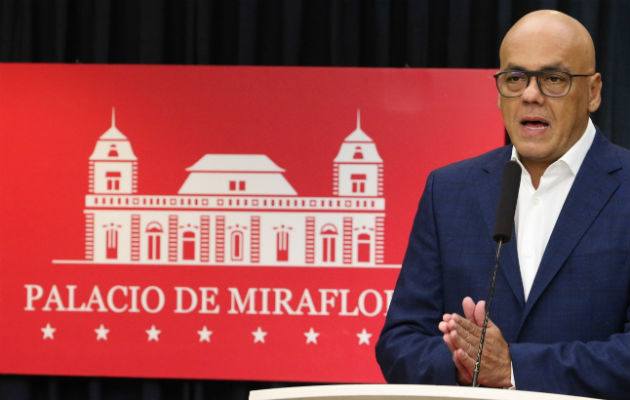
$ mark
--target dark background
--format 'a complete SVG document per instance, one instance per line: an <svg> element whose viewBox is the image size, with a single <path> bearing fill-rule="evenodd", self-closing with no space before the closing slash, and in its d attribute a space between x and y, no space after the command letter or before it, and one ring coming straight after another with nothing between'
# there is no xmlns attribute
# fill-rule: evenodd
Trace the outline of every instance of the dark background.
<svg viewBox="0 0 630 400"><path fill-rule="evenodd" d="M525 13L540 8L558 9L580 20L592 34L597 52L597 69L603 76L603 102L592 119L614 143L630 149L630 0L268 0L0 0L0 62L122 63L138 64L326 66L437 68L498 68L498 46L508 28ZM116 399L247 399L249 390L293 385L297 383L203 381L185 380L19 376L0 376L0 399L86 399L95 400Z"/></svg>

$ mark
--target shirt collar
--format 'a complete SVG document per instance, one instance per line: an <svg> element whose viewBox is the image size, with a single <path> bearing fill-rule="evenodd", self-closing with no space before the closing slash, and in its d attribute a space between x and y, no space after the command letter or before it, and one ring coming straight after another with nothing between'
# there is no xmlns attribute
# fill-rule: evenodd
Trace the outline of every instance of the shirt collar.
<svg viewBox="0 0 630 400"><path fill-rule="evenodd" d="M591 146L595 136L596 130L592 120L589 118L586 130L579 140L562 156L555 162L551 165L562 162L567 165L572 173L576 175L587 153ZM517 161L523 170L525 169L521 162L515 147L512 145L512 154L511 159Z"/></svg>

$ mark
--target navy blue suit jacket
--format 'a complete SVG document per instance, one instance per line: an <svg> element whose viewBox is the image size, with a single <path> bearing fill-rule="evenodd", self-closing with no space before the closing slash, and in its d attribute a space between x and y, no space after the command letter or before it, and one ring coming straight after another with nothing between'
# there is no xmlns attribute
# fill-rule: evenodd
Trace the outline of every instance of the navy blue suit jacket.
<svg viewBox="0 0 630 400"><path fill-rule="evenodd" d="M630 152L608 142L598 131L572 186L547 245L527 302L525 302L519 267L515 234L502 250L491 317L509 343L517 389L550 392L628 400L630 392ZM430 174L414 222L407 250L383 330L376 347L377 359L387 382L438 384L456 384L454 363L437 327L444 313L462 313L461 300L470 295L475 301L486 299L496 250L492 238L504 164L511 158L511 146L505 146L476 158L443 167Z"/></svg>

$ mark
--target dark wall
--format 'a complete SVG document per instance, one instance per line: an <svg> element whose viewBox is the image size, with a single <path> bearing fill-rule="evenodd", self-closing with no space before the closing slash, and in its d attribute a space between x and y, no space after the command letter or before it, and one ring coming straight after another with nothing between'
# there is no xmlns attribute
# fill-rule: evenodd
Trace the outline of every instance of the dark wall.
<svg viewBox="0 0 630 400"><path fill-rule="evenodd" d="M558 9L577 18L588 28L595 42L598 55L598 70L604 75L603 104L593 119L613 142L630 148L630 1L624 0L252 0L0 0L0 62L122 63L165 64L250 65L479 68L498 68L498 45L510 25L527 12L542 8ZM246 399L250 389L288 385L281 383L79 378L4 376L0 378L0 399Z"/></svg>
<svg viewBox="0 0 630 400"><path fill-rule="evenodd" d="M630 2L624 0L354 0L0 0L0 61L47 62L244 65L482 68L496 68L498 64L497 50L501 39L511 24L528 11L543 8L559 9L579 19L591 31L598 53L598 69L603 75L603 104L593 119L615 143L630 148Z"/></svg>

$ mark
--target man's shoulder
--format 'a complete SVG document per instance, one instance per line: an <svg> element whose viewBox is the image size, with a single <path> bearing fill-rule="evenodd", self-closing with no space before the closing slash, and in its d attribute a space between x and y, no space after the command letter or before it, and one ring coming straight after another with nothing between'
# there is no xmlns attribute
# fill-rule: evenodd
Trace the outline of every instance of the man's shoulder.
<svg viewBox="0 0 630 400"><path fill-rule="evenodd" d="M600 133L595 139L592 146L592 153L591 158L595 159L596 164L609 172L614 171L619 174L625 182L629 179L625 179L630 176L630 150L628 149L613 143L610 140Z"/></svg>
<svg viewBox="0 0 630 400"><path fill-rule="evenodd" d="M497 168L503 168L504 164L511 158L512 145L507 145L492 150L475 157L470 158L455 162L439 168L433 171L432 174L439 177L449 178L463 178L471 175L480 173L484 170L488 171Z"/></svg>

